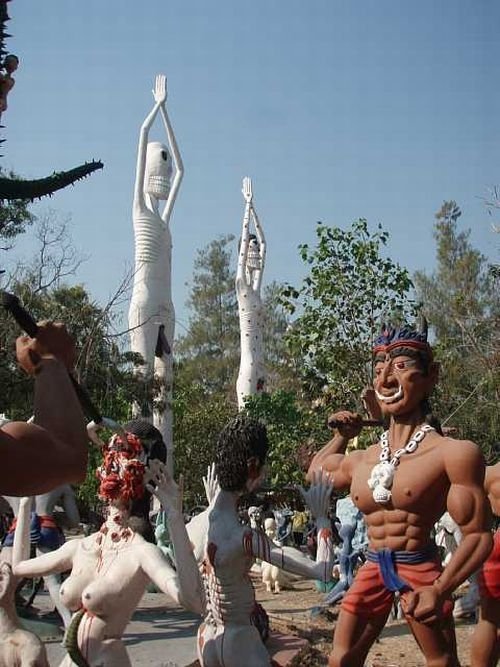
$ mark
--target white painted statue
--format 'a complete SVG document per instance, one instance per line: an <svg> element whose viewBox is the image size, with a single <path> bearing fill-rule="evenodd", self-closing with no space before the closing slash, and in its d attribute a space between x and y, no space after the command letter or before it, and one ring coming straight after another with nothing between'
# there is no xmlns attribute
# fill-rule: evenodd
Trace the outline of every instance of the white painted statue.
<svg viewBox="0 0 500 667"><path fill-rule="evenodd" d="M153 413L155 426L159 429L167 446L169 466L171 470L172 430L172 412L170 404L172 393L173 369L172 351L175 323L175 317L171 291L171 266L172 242L169 221L184 173L181 157L166 108L167 93L165 76L157 75L153 93L155 104L143 123L140 131L133 205L133 221L135 241L135 263L133 289L129 311L129 320L131 350L141 354L145 362L142 372L146 375L154 375L162 382L162 389L157 399L159 407L148 406ZM159 111L162 118L169 146L156 142L148 142L149 131ZM134 406L135 416L139 417L139 406ZM160 211L160 201L165 201L164 208ZM149 413L141 416L149 418Z"/></svg>
<svg viewBox="0 0 500 667"><path fill-rule="evenodd" d="M257 558L299 575L314 579L330 580L333 562L333 547L328 513L332 484L328 476L318 473L308 491L303 491L304 497L317 521L318 535L317 561L313 561L296 549L277 545L261 531L239 524L238 503L241 495L257 490L265 475L265 465L268 443L265 426L242 413L228 423L219 436L215 453L215 472L221 489L212 495L208 509L195 517L186 526L196 559L200 564L206 599L206 612L204 621L198 630L198 657L202 667L220 667L236 665L240 667L265 667L271 665L271 660L257 628L262 612L256 605L255 594L249 574L253 561Z"/></svg>
<svg viewBox="0 0 500 667"><path fill-rule="evenodd" d="M45 646L36 635L22 628L16 612L15 599L16 588L19 583L19 578L13 575L10 564L4 561L0 563L0 667L49 667Z"/></svg>
<svg viewBox="0 0 500 667"><path fill-rule="evenodd" d="M261 296L261 287L266 255L266 243L261 225L253 204L253 196L251 178L244 177L242 192L246 202L241 235L236 278L236 290L239 312L241 357L237 385L237 397L239 410L243 409L246 397L263 390L265 379L265 373L263 355L263 308ZM250 223L254 224L255 234L250 232Z"/></svg>
<svg viewBox="0 0 500 667"><path fill-rule="evenodd" d="M35 496L30 507L30 542L36 549L37 556L57 549L65 542L64 535L55 522L54 515L56 505L61 504L64 510L68 526L73 528L78 526L80 518L73 489L68 483L57 487L48 493ZM43 577L45 585L54 604L63 621L64 627L67 628L71 619L71 613L61 600L59 592L61 580L59 574L48 574ZM11 552L14 539L15 527L15 522L4 539L1 556L2 561L11 562L12 556ZM19 511L20 497L3 496L11 505L16 521Z"/></svg>
<svg viewBox="0 0 500 667"><path fill-rule="evenodd" d="M33 577L69 570L70 574L60 588L61 599L74 614L66 635L67 654L59 667L73 667L84 664L90 667L130 667L131 663L122 639L123 633L148 583L152 581L157 587L188 609L201 614L203 609L203 595L198 569L188 540L180 507L178 487L170 476L165 465L154 456L158 450L153 426L137 420L136 425L148 427L150 431L141 430L141 439L127 427L126 439L114 434L105 450L103 463L98 470L100 482L99 495L108 502L108 515L100 530L87 537L70 540L57 550L29 560L29 514L31 498L22 498L13 549L13 570L16 576ZM183 565L177 572L170 566L157 546L146 541L138 531L142 520L148 528L149 493L155 493L167 514L168 528L178 560Z"/></svg>
<svg viewBox="0 0 500 667"><path fill-rule="evenodd" d="M281 569L276 565L263 561L261 564L261 568L262 580L266 587L267 592L280 593L283 588L290 588L290 575ZM277 527L275 519L271 518L266 518L264 521L264 530L266 535L272 542L278 546L282 546L276 536L277 531Z"/></svg>

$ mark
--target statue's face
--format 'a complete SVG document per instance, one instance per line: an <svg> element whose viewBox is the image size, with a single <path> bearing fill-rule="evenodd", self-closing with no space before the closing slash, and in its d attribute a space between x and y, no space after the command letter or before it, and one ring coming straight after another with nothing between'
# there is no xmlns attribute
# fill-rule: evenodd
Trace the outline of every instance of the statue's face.
<svg viewBox="0 0 500 667"><path fill-rule="evenodd" d="M248 252L247 257L247 262L248 268L256 270L261 269L261 265L260 250L258 242L254 237L249 240Z"/></svg>
<svg viewBox="0 0 500 667"><path fill-rule="evenodd" d="M114 435L104 449L102 463L96 470L97 476L100 482L99 495L103 500L115 500L122 499L127 501L144 497L145 453L139 437L127 432L127 441L123 440L120 436Z"/></svg>
<svg viewBox="0 0 500 667"><path fill-rule="evenodd" d="M170 192L172 175L172 161L167 147L163 144L159 142L149 142L147 145L145 181L144 189L146 193L157 199L167 200Z"/></svg>
<svg viewBox="0 0 500 667"><path fill-rule="evenodd" d="M397 416L408 414L418 409L422 401L430 395L437 379L435 373L430 371L425 373L418 359L404 355L400 355L392 357L383 355L376 358L375 367L374 386L378 404L384 414Z"/></svg>

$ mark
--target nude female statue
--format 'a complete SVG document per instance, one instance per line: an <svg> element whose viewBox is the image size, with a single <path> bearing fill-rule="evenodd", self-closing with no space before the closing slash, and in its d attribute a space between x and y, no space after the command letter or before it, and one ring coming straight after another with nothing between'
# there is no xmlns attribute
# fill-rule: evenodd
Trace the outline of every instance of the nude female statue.
<svg viewBox="0 0 500 667"><path fill-rule="evenodd" d="M227 665L242 667L263 667L271 665L270 658L252 618L256 606L254 589L248 574L256 557L284 570L314 579L330 580L332 571L333 557L330 523L327 517L332 486L327 476L318 472L309 491L303 491L303 495L317 521L318 547L316 563L296 549L277 545L262 532L240 524L237 510L240 496L258 488L265 474L265 461L268 445L266 430L262 424L241 413L224 428L219 437L215 455L215 472L221 488L211 495L209 508L191 520L186 527L201 569L206 599L206 616L198 632L198 655L202 667L223 667Z"/></svg>
<svg viewBox="0 0 500 667"><path fill-rule="evenodd" d="M239 311L241 356L239 372L237 382L237 396L239 410L243 409L245 402L245 397L253 395L264 388L265 376L263 357L263 311L261 295L261 288L266 252L266 244L262 228L254 207L251 179L245 176L242 191L246 204L242 227L236 278L236 289ZM252 221L255 228L255 235L250 233L250 225Z"/></svg>
<svg viewBox="0 0 500 667"><path fill-rule="evenodd" d="M338 424L338 434L314 457L308 475L321 467L332 473L335 488L348 489L355 504L365 515L369 539L368 561L358 571L352 585L343 597L329 666L361 667L371 646L385 625L396 591L400 594L403 613L424 655L427 665L453 667L458 665L452 610L451 593L482 564L491 549L492 541L489 529L490 515L483 486L484 460L478 447L470 441L459 441L439 434L440 426L430 413L428 399L438 379L438 368L427 340L427 326L423 321L418 330L408 327L386 329L376 342L374 350L374 389L379 406L390 426L377 445L345 455L348 439L360 434L362 420L360 415L345 411L334 414L331 419ZM433 525L447 509L464 536L446 567L442 569L431 535ZM390 474L373 475L373 469L391 466Z"/></svg>
<svg viewBox="0 0 500 667"><path fill-rule="evenodd" d="M172 241L169 223L172 211L184 173L181 157L165 104L167 95L165 75L157 75L153 93L155 104L143 123L140 131L133 204L133 221L135 241L135 264L133 288L128 317L130 332L131 350L140 354L145 364L142 372L146 375L154 374L161 381L162 389L158 398L166 407L154 411L154 423L160 431L170 452L172 445L172 412L170 406L173 375L172 347L174 338L175 316L171 293L171 265ZM169 147L157 142L148 142L149 131L159 111L166 131ZM160 200L165 200L165 205L160 212ZM173 175L172 157L175 169Z"/></svg>
<svg viewBox="0 0 500 667"><path fill-rule="evenodd" d="M62 601L74 614L66 636L67 654L60 667L80 666L97 667L126 667L132 665L121 637L131 616L150 581L180 604L197 613L202 613L202 593L198 570L186 533L182 514L179 510L178 488L157 456L164 458L165 448L157 429L145 422L138 420L125 426L127 441L117 435L112 437L105 451L103 464L98 471L100 482L99 495L108 501L108 516L99 531L87 537L69 541L57 550L32 559L27 559L29 547L29 510L31 499L23 498L14 542L13 571L17 576L32 577L69 570L71 574L64 582L60 591ZM178 560L183 566L176 572L168 563L157 546L146 541L138 531L141 522L147 521L150 492L154 493L167 513L169 530Z"/></svg>

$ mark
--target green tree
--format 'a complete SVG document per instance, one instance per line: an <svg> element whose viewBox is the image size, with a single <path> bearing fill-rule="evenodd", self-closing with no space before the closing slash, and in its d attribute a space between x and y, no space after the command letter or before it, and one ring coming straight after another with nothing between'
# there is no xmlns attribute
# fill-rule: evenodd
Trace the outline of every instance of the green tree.
<svg viewBox="0 0 500 667"><path fill-rule="evenodd" d="M6 250L12 248L12 240L20 234L25 232L27 227L32 224L35 218L29 210L27 201L14 200L10 202L2 202L0 206L0 238L5 245L2 249ZM0 178L6 175L10 178L15 180L16 176L13 172L5 173L0 167Z"/></svg>
<svg viewBox="0 0 500 667"><path fill-rule="evenodd" d="M461 437L468 438L480 444L488 456L498 438L500 423L498 415L498 402L500 398L500 299L495 279L485 258L470 242L470 229L459 229L460 209L455 201L446 201L436 215L434 234L436 245L437 265L434 273L417 272L415 276L416 288L436 338L435 345L437 356L441 363L441 378L436 397L436 412L451 425L457 427Z"/></svg>
<svg viewBox="0 0 500 667"><path fill-rule="evenodd" d="M245 405L245 410L251 415L258 418L266 424L270 447L267 462L269 470L268 475L268 484L275 490L279 490L294 484L302 484L304 480L304 472L301 467L298 455L304 443L308 443L316 450L315 443L322 444L328 440L329 436L325 420L322 413L318 413L310 407L302 405L297 401L295 392L279 389L271 393L262 393L248 398Z"/></svg>
<svg viewBox="0 0 500 667"><path fill-rule="evenodd" d="M206 505L206 500L202 480L214 458L215 445L220 432L231 416L235 415L236 407L229 403L222 392L209 391L206 386L193 382L185 381L175 373L173 408L174 418L173 437L175 448L174 455L176 475L182 474L184 478L184 496L186 510L198 505Z"/></svg>
<svg viewBox="0 0 500 667"><path fill-rule="evenodd" d="M286 340L302 378L306 395L312 400L324 394L325 402L333 406L357 407L363 387L371 383L371 349L384 321L397 322L414 316L416 306L409 296L412 285L408 272L383 253L390 236L379 226L372 233L366 220L360 218L347 230L318 223L316 230L317 239L316 248L311 248L306 244L299 246L301 258L308 268L308 273L299 289L289 285L283 290L282 301L291 314L297 313L297 318L292 324Z"/></svg>
<svg viewBox="0 0 500 667"><path fill-rule="evenodd" d="M182 363L182 372L193 381L213 392L229 392L235 381L239 359L239 335L238 314L234 282L234 273L231 268L231 244L234 238L231 234L211 241L205 248L198 250L194 265L191 291L187 304L191 311L187 333L176 341L175 351L177 357Z"/></svg>

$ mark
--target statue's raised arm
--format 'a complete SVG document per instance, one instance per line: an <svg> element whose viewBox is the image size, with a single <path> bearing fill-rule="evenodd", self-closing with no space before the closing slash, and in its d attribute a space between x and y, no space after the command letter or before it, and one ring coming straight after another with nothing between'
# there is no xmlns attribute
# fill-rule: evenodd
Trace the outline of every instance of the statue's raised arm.
<svg viewBox="0 0 500 667"><path fill-rule="evenodd" d="M183 165L179 149L166 107L167 92L165 75L156 75L155 86L152 92L155 103L152 109L145 119L140 130L134 196L134 216L143 213L147 210L157 213L165 223L168 223L184 173ZM149 132L159 111L166 131L168 145L155 141L149 142ZM159 200L167 200L161 216L158 208ZM172 180L174 168L175 172Z"/></svg>
<svg viewBox="0 0 500 667"><path fill-rule="evenodd" d="M256 240L257 250L255 247L255 242L250 244L250 254L258 252L258 263L256 255L253 260L258 267L254 269L253 273L252 286L255 291L260 293L264 264L265 266L266 250L266 242L261 224L255 209L252 203L251 208L251 215L255 230L256 236Z"/></svg>
<svg viewBox="0 0 500 667"><path fill-rule="evenodd" d="M184 169L182 160L178 146L167 111L165 103L160 106L160 111L164 125L166 131L170 149L173 157L175 172L168 198L161 216L164 222L168 223L184 174Z"/></svg>
<svg viewBox="0 0 500 667"><path fill-rule="evenodd" d="M134 194L134 214L142 212L147 208L146 204L145 193L146 172L150 150L148 144L149 131L157 115L161 105L165 103L167 94L166 89L166 77L163 75L157 75L155 82L155 88L153 92L155 103L152 109L146 117L140 129L137 159L136 176ZM148 179L146 185L148 192L150 184ZM167 153L164 160L167 161Z"/></svg>
<svg viewBox="0 0 500 667"><path fill-rule="evenodd" d="M242 225L242 229L240 243L236 279L236 288L238 293L247 287L248 282L247 269L248 254L250 237L250 233L249 229L253 195L251 179L248 176L243 178L242 193L246 202L245 207Z"/></svg>

